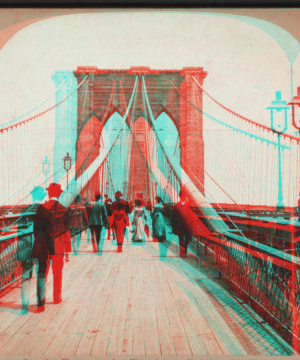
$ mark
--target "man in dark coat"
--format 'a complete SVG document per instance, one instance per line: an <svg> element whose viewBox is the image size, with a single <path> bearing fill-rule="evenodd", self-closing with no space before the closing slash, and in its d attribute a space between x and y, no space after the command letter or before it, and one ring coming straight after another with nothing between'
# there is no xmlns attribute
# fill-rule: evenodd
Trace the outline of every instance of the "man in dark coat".
<svg viewBox="0 0 300 360"><path fill-rule="evenodd" d="M104 195L105 199L104 203L105 205L109 221L109 227L107 232L108 234L107 239L110 240L111 238L111 233L113 237L112 221L113 207L112 208L113 204L112 201L108 196L107 194Z"/></svg>
<svg viewBox="0 0 300 360"><path fill-rule="evenodd" d="M53 297L54 303L59 304L62 300L62 277L64 261L64 256L71 251L71 237L68 229L67 210L58 200L62 192L60 184L51 183L47 189L49 198L50 200L43 205L50 214L48 225L49 229L50 243L49 253L51 261L53 274Z"/></svg>
<svg viewBox="0 0 300 360"><path fill-rule="evenodd" d="M24 254L24 249L23 238L19 240L17 252L16 256L17 260L21 262L22 270L21 296L22 298L22 314L26 314L28 312L28 308L30 297L30 289L34 262L35 263L37 276L37 303L39 307L44 306L45 300L45 282L48 269L50 240L49 233L49 213L42 204L42 202L45 197L46 193L43 187L35 186L31 192L33 204L27 211L35 213L33 223L33 229L34 241L32 249L31 244L27 244L27 250Z"/></svg>
<svg viewBox="0 0 300 360"><path fill-rule="evenodd" d="M68 223L69 228L72 240L73 251L74 255L77 255L79 251L82 231L88 227L88 220L86 211L85 207L81 203L81 195L77 195L73 203L69 206L67 211Z"/></svg>
<svg viewBox="0 0 300 360"><path fill-rule="evenodd" d="M179 195L181 200L174 206L172 220L172 230L174 234L178 235L180 252L180 257L187 257L187 249L193 235L198 236L209 234L209 230L203 225L191 208L191 204L189 200L189 195L186 190L182 190Z"/></svg>
<svg viewBox="0 0 300 360"><path fill-rule="evenodd" d="M94 253L99 251L99 246L101 235L102 228L103 226L108 229L109 225L109 222L105 204L101 202L101 195L99 192L95 194L95 201L90 203L89 205L90 209L89 216L89 224L92 236L92 240L94 249Z"/></svg>

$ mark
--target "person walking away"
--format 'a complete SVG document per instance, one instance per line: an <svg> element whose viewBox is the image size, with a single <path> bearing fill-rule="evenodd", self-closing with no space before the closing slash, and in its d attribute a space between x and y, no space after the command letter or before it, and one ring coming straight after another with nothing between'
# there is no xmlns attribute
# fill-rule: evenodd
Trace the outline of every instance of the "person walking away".
<svg viewBox="0 0 300 360"><path fill-rule="evenodd" d="M158 196L155 197L156 203L156 204L153 209L151 215L152 215L153 235L153 241L164 242L166 239L166 231L164 218L162 213L163 211L163 203L162 199Z"/></svg>
<svg viewBox="0 0 300 360"><path fill-rule="evenodd" d="M173 233L177 235L179 239L180 257L187 257L187 249L189 244L191 240L192 235L190 230L186 223L185 219L185 215L189 213L189 209L188 202L189 198L187 193L184 191L180 191L179 195L180 201L176 203L173 210L172 223L172 229Z"/></svg>
<svg viewBox="0 0 300 360"><path fill-rule="evenodd" d="M145 241L146 234L145 233L146 215L146 211L144 207L142 205L142 201L136 198L135 202L135 206L133 212L133 223L132 221L133 227L133 236L132 241Z"/></svg>
<svg viewBox="0 0 300 360"><path fill-rule="evenodd" d="M94 251L94 252L98 252L99 250L99 246L101 235L102 228L104 225L107 229L109 225L107 212L104 203L101 202L101 195L99 192L95 194L95 201L90 203L91 208L90 210L89 219L89 223L91 232Z"/></svg>
<svg viewBox="0 0 300 360"><path fill-rule="evenodd" d="M174 234L178 235L180 252L180 257L187 257L187 252L188 246L191 240L192 236L205 236L210 234L209 229L202 223L194 212L191 208L191 203L189 198L189 194L185 190L181 190L179 194L180 200L174 207L172 217L172 230Z"/></svg>
<svg viewBox="0 0 300 360"><path fill-rule="evenodd" d="M49 200L44 206L50 214L49 225L49 234L51 239L49 252L53 274L53 300L55 304L62 302L62 281L63 273L64 257L71 249L71 237L68 228L67 208L62 205L58 200L62 192L61 185L57 183L51 183L47 189Z"/></svg>
<svg viewBox="0 0 300 360"><path fill-rule="evenodd" d="M119 204L118 206L122 206L127 214L127 215L131 213L132 210L130 205L129 202L123 199L122 200L123 194L119 191L118 190L115 194L115 202L114 200L112 208L114 212L114 210L117 206L117 204ZM115 238L115 234L114 232L114 236ZM126 232L126 229L125 230Z"/></svg>
<svg viewBox="0 0 300 360"><path fill-rule="evenodd" d="M78 255L78 254L80 247L80 243L82 231L87 228L88 224L88 220L85 208L81 203L81 197L82 196L78 195L75 198L74 203L68 207L67 215L69 228L72 240L72 244L73 250L74 255Z"/></svg>
<svg viewBox="0 0 300 360"><path fill-rule="evenodd" d="M45 303L45 281L49 263L49 250L50 244L49 229L47 226L49 223L49 214L42 204L46 194L44 187L35 186L31 192L33 205L25 212L33 212L35 213L33 221L33 245L23 242L28 240L25 238L19 239L16 255L16 260L20 261L22 269L21 295L22 301L22 307L21 314L27 314L30 300L30 295L31 281L34 263L36 267L37 281L37 304L39 308L39 311L42 311Z"/></svg>
<svg viewBox="0 0 300 360"><path fill-rule="evenodd" d="M127 214L124 208L121 203L116 204L116 205L112 215L112 226L116 235L118 250L118 252L122 252L122 248L124 241L126 227L129 226L129 219Z"/></svg>
<svg viewBox="0 0 300 360"><path fill-rule="evenodd" d="M111 199L109 198L107 194L105 194L105 199L104 203L106 208L107 213L109 222L109 225L107 233L107 240L110 240L112 236L113 238L112 221L113 207L113 203Z"/></svg>
<svg viewBox="0 0 300 360"><path fill-rule="evenodd" d="M83 201L84 205L83 205L86 211L87 217L88 220L89 218L91 207L89 203L86 198L83 198ZM86 226L85 230L87 239L87 242L89 242L91 237L91 233L89 225L89 223L87 223Z"/></svg>

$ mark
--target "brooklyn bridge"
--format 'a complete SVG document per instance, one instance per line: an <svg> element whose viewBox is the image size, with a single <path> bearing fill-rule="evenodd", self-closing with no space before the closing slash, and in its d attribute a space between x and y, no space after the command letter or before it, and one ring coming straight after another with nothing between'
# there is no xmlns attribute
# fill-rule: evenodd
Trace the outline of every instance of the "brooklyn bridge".
<svg viewBox="0 0 300 360"><path fill-rule="evenodd" d="M206 87L206 79L211 75L205 67L185 67L169 70L136 65L125 69L104 69L92 66L78 66L71 70L52 73L55 91L49 98L27 113L0 125L0 160L2 168L0 202L0 349L3 357L54 356L132 356L297 355L300 350L299 308L300 280L300 227L298 203L299 191L299 137L287 129L299 129L300 87L289 103L283 99L280 89L273 94L273 99L266 109L270 115L270 127L255 119L250 119L216 98ZM61 257L61 297L55 298L57 258L49 256L44 276L44 302L36 297L41 288L41 260L38 268L33 266L33 248L37 242L38 206L46 208L53 197L74 221L66 225L66 237L71 244ZM92 218L89 213L95 204L95 197L107 214L108 223L100 229L100 240L95 242ZM54 144L42 163L37 160L48 133L47 116L51 112L55 113ZM120 252L118 233L111 220L119 210L128 216ZM183 254L180 233L174 228L183 225L190 236ZM162 239L158 239L155 216L158 207L164 228ZM138 211L143 211L142 239L136 235ZM185 206L188 216L173 219L179 206ZM45 197L47 190L56 187L63 190L54 196ZM35 189L44 193L39 205L35 202ZM125 210L115 205L121 196Z"/></svg>

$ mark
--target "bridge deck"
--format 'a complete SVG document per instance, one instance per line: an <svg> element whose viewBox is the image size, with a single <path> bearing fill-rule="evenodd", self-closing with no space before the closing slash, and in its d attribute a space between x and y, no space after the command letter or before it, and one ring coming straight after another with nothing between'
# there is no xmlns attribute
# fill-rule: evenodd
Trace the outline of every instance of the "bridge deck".
<svg viewBox="0 0 300 360"><path fill-rule="evenodd" d="M0 293L0 356L32 356L147 355L162 356L175 355L293 355L292 350L273 330L264 323L243 304L231 297L222 286L222 281L216 278L215 272L207 266L204 259L200 262L191 253L187 259L179 259L175 238L171 233L165 246L150 241L143 244L134 244L130 241L126 242L122 254L116 253L116 245L114 241L105 241L102 255L92 254L91 244L87 242L83 233L80 255L70 257L70 262L65 263L63 285L63 303L56 305L52 303L52 276L49 272L47 302L44 313L37 313L35 303L36 281L34 276L31 287L31 304L28 314L20 316L21 301L20 288L16 288L7 293Z"/></svg>

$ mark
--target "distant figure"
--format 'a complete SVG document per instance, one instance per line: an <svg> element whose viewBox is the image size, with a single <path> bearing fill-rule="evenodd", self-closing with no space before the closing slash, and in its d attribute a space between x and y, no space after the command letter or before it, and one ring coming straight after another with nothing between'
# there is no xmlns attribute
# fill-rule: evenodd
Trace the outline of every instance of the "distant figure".
<svg viewBox="0 0 300 360"><path fill-rule="evenodd" d="M135 202L135 206L133 212L133 223L132 221L133 229L133 236L132 240L135 241L145 241L146 235L145 231L146 219L146 209L142 205L142 201L136 198Z"/></svg>
<svg viewBox="0 0 300 360"><path fill-rule="evenodd" d="M109 224L108 217L105 205L100 201L101 199L101 195L99 192L95 194L95 201L90 203L90 208L91 206L89 217L89 223L91 232L94 251L94 252L98 252L99 250L99 246L101 235L102 228L103 226L107 228L108 228Z"/></svg>
<svg viewBox="0 0 300 360"><path fill-rule="evenodd" d="M187 249L192 237L191 230L187 223L186 218L190 213L192 211L188 205L189 197L186 191L182 190L179 194L180 198L179 202L175 204L173 211L172 222L172 229L174 234L178 235L180 252L180 257L187 257Z"/></svg>
<svg viewBox="0 0 300 360"><path fill-rule="evenodd" d="M104 203L105 205L109 221L109 225L107 233L108 233L107 239L110 240L113 235L112 224L113 205L113 203L111 199L109 198L107 194L104 195L105 199Z"/></svg>
<svg viewBox="0 0 300 360"><path fill-rule="evenodd" d="M86 211L87 217L89 220L89 216L91 208L89 203L86 198L83 198L84 207ZM91 233L90 228L88 223L86 228L86 230L85 228L87 238L87 242L89 242L91 237Z"/></svg>
<svg viewBox="0 0 300 360"><path fill-rule="evenodd" d="M85 208L81 203L81 197L82 196L78 195L75 198L74 203L68 207L67 213L68 217L68 223L70 232L72 239L72 243L74 255L77 255L79 251L80 245L81 235L82 231L88 227L88 220Z"/></svg>
<svg viewBox="0 0 300 360"><path fill-rule="evenodd" d="M49 251L53 274L53 300L55 304L62 302L62 279L64 260L64 256L71 252L71 236L68 227L67 209L58 200L63 191L60 184L56 183L51 183L47 189L48 193L49 201L44 204L45 209L50 213L49 224L47 224L51 241Z"/></svg>
<svg viewBox="0 0 300 360"><path fill-rule="evenodd" d="M152 216L153 234L153 240L155 241L164 242L166 239L166 234L165 223L164 218L162 213L163 211L163 203L162 199L158 196L155 197L156 203L156 204L153 209L151 216Z"/></svg>
<svg viewBox="0 0 300 360"><path fill-rule="evenodd" d="M129 226L129 219L127 213L126 213L124 208L121 203L117 203L113 212L112 219L112 226L114 229L116 236L118 248L118 252L122 252L122 248L124 240L126 227Z"/></svg>
<svg viewBox="0 0 300 360"><path fill-rule="evenodd" d="M34 263L36 264L37 282L37 304L39 307L43 307L45 302L45 281L48 267L50 240L48 223L49 225L49 212L43 207L42 202L47 194L43 187L35 186L31 192L33 205L27 210L35 213L33 224L33 231L34 239L33 248L31 243L23 244L27 241L27 237L22 237L18 242L18 246L16 254L16 260L21 262L22 272L21 294L22 302L22 310L21 314L25 314L28 313L28 309L30 298L31 281Z"/></svg>

